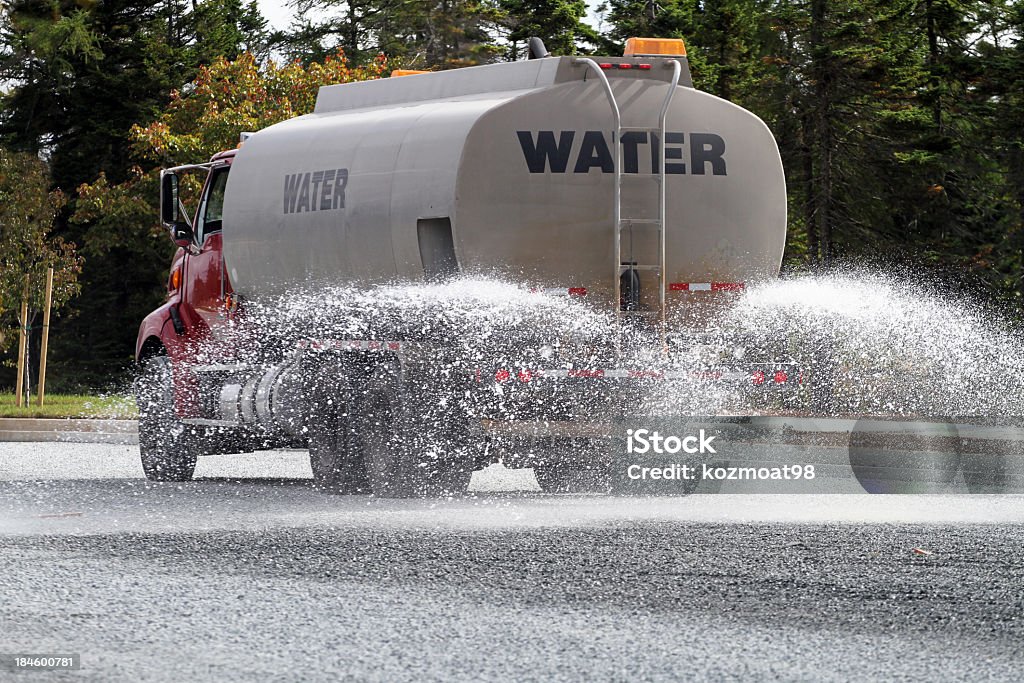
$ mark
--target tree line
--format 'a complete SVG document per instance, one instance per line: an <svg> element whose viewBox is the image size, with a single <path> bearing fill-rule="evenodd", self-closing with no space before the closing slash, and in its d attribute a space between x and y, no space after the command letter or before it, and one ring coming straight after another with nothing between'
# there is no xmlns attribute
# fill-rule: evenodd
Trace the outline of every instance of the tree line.
<svg viewBox="0 0 1024 683"><path fill-rule="evenodd" d="M138 322L161 301L172 246L155 222L158 166L197 161L235 143L238 135L311 110L318 85L386 76L392 68L448 69L524 58L529 36L540 36L553 54L619 54L630 35L684 38L696 87L747 107L765 120L777 138L788 177L790 221L784 270L788 272L816 271L866 261L971 280L1014 316L1024 287L1024 1L999 0L603 0L592 26L583 0L294 0L298 18L285 30L270 30L255 3L236 0L110 0L94 3L65 0L17 0L0 8L0 354L11 350L24 277L56 265L59 313L51 342L54 388L100 388L129 367ZM0 385L13 385L13 371L0 367ZM33 283L31 300L38 311L39 287Z"/></svg>

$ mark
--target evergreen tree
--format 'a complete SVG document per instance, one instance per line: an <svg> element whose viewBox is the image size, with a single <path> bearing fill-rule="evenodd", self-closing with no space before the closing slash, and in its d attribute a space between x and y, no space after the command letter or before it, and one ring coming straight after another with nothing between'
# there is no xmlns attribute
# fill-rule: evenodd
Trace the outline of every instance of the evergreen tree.
<svg viewBox="0 0 1024 683"><path fill-rule="evenodd" d="M382 53L394 64L407 68L438 69L454 68L493 61L500 49L495 42L495 30L501 13L487 0L301 0L295 4L302 16L313 14L327 18L315 20L303 20L293 29L277 37L289 57L306 61L325 58L341 49L353 65L368 65Z"/></svg>
<svg viewBox="0 0 1024 683"><path fill-rule="evenodd" d="M499 5L505 14L504 24L508 32L506 38L509 44L506 56L510 61L525 58L530 37L541 38L552 55L570 55L591 51L585 47L601 44L601 39L591 27L583 22L587 8L585 0L499 0Z"/></svg>

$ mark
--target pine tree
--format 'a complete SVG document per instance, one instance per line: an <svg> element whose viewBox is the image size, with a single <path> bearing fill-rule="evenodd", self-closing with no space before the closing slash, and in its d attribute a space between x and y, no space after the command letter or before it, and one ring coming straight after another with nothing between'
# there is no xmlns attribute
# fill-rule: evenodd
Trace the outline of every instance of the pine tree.
<svg viewBox="0 0 1024 683"><path fill-rule="evenodd" d="M506 38L509 44L506 56L509 61L526 58L529 38L536 37L542 39L548 51L554 55L572 55L588 51L588 46L594 46L600 42L596 32L588 25L583 22L587 9L585 0L499 0L499 6L505 13L504 24L508 31Z"/></svg>
<svg viewBox="0 0 1024 683"><path fill-rule="evenodd" d="M394 64L407 68L438 69L454 68L493 61L500 50L494 39L501 13L487 0L304 0L298 4L302 14L327 15L326 19L308 20L279 37L289 57L306 61L325 58L341 49L353 65L369 65L382 53Z"/></svg>

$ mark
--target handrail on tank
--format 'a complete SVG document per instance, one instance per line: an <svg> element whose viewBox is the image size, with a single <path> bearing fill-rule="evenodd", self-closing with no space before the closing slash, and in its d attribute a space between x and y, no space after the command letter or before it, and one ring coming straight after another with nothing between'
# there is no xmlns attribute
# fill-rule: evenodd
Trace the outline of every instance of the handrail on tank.
<svg viewBox="0 0 1024 683"><path fill-rule="evenodd" d="M659 172L661 179L659 186L659 215L661 220L660 233L659 294L660 319L663 335L666 327L666 290L667 286L666 255L667 214L666 207L666 159L667 115L681 76L681 63L676 58L670 61L673 68L673 75L659 117L659 126L661 134L659 141Z"/></svg>
<svg viewBox="0 0 1024 683"><path fill-rule="evenodd" d="M614 187L613 196L613 207L614 233L616 237L614 241L614 260L616 272L620 267L621 261L621 241L618 237L621 218L621 180L619 171L622 167L622 146L619 141L613 139L615 172L613 176ZM599 78L612 109L615 135L619 135L621 127L621 114L608 79L601 68L594 60L587 58L575 58L572 64L585 66L593 70ZM621 297L620 279L617 275L613 279L614 295L613 304L617 309L620 305Z"/></svg>

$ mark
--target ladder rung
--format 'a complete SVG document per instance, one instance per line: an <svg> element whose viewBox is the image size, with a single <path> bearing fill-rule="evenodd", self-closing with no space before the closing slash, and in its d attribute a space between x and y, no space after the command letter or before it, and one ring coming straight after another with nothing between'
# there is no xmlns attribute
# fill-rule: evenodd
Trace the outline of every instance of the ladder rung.
<svg viewBox="0 0 1024 683"><path fill-rule="evenodd" d="M656 225L660 226L663 222L659 219L644 219L624 218L620 218L620 224L624 225L628 224L633 225Z"/></svg>
<svg viewBox="0 0 1024 683"><path fill-rule="evenodd" d="M660 130L660 128L656 126L655 127L647 126L620 126L619 130L623 132L648 132L656 130Z"/></svg>
<svg viewBox="0 0 1024 683"><path fill-rule="evenodd" d="M661 314L657 311L632 311L620 310L619 313L620 315L630 317L655 317Z"/></svg>
<svg viewBox="0 0 1024 683"><path fill-rule="evenodd" d="M644 265L626 265L622 267L622 273L629 270L644 271L656 271L660 270L660 265Z"/></svg>
<svg viewBox="0 0 1024 683"><path fill-rule="evenodd" d="M622 180L637 181L651 181L660 183L662 179L660 175L656 174L624 173L619 175Z"/></svg>

